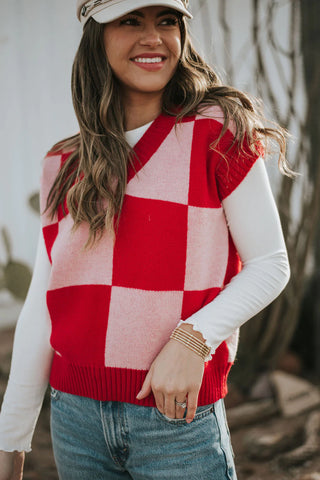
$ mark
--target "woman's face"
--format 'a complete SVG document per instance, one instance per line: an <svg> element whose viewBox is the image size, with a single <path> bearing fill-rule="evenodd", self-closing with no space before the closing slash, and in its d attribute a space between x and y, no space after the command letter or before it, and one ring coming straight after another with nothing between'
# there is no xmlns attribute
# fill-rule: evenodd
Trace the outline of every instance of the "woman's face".
<svg viewBox="0 0 320 480"><path fill-rule="evenodd" d="M114 73L120 83L125 94L128 98L137 93L162 94L163 90L172 77L177 67L181 52L181 37L178 18L178 11L164 7L147 7L132 12L110 23L105 24L104 31L104 42L107 58Z"/></svg>

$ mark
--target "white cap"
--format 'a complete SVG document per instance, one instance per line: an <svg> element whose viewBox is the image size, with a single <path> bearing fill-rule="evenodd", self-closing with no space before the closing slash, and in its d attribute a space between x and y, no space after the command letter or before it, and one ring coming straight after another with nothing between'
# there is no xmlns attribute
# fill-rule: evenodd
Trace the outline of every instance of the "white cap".
<svg viewBox="0 0 320 480"><path fill-rule="evenodd" d="M81 0L77 0L77 16L83 26L91 16L97 23L108 23L132 11L142 8L152 6L162 6L174 9L180 12L189 18L192 18L191 13L187 10L188 0L174 0L158 1L160 2L149 0L93 0L89 1Z"/></svg>

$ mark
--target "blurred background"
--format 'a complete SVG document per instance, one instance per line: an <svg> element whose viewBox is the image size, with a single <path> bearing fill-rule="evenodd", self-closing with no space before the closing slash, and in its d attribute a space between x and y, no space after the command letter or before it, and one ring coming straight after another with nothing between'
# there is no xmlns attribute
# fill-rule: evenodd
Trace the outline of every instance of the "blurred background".
<svg viewBox="0 0 320 480"><path fill-rule="evenodd" d="M295 180L282 176L278 170L276 155L267 159L267 168L280 214L291 264L291 280L284 293L269 307L242 327L238 358L230 378L230 392L226 402L240 479L271 479L302 478L312 480L320 479L319 441L320 325L320 212L320 94L320 1L314 0L190 0L194 18L190 25L196 48L219 73L223 81L262 99L267 117L278 122L291 133L287 156L292 168L300 174ZM30 282L40 226L38 208L38 193L42 159L55 142L77 132L78 128L71 101L70 81L72 64L82 31L75 14L75 0L0 0L0 145L0 362L1 397L4 390L9 369L14 327ZM32 453L27 456L25 479L56 479L48 432L48 413L46 407L39 422Z"/></svg>

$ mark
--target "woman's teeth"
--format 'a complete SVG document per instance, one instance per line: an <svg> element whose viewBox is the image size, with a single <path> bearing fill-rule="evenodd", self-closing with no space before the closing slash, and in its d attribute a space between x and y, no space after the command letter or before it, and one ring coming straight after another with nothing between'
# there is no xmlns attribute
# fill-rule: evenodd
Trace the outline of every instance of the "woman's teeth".
<svg viewBox="0 0 320 480"><path fill-rule="evenodd" d="M137 57L139 58L134 58L134 61L140 63L158 63L162 62L162 57L145 58Z"/></svg>

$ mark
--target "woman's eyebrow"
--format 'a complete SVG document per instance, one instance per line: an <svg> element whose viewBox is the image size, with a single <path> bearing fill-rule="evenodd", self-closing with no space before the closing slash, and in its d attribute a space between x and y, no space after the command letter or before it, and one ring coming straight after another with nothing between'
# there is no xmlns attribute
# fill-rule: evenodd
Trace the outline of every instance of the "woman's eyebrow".
<svg viewBox="0 0 320 480"><path fill-rule="evenodd" d="M173 9L167 9L159 12L156 16L157 18L166 15L171 15L178 16L178 13ZM126 15L133 15L138 16L144 18L144 14L140 11L139 10L135 10L130 12Z"/></svg>

